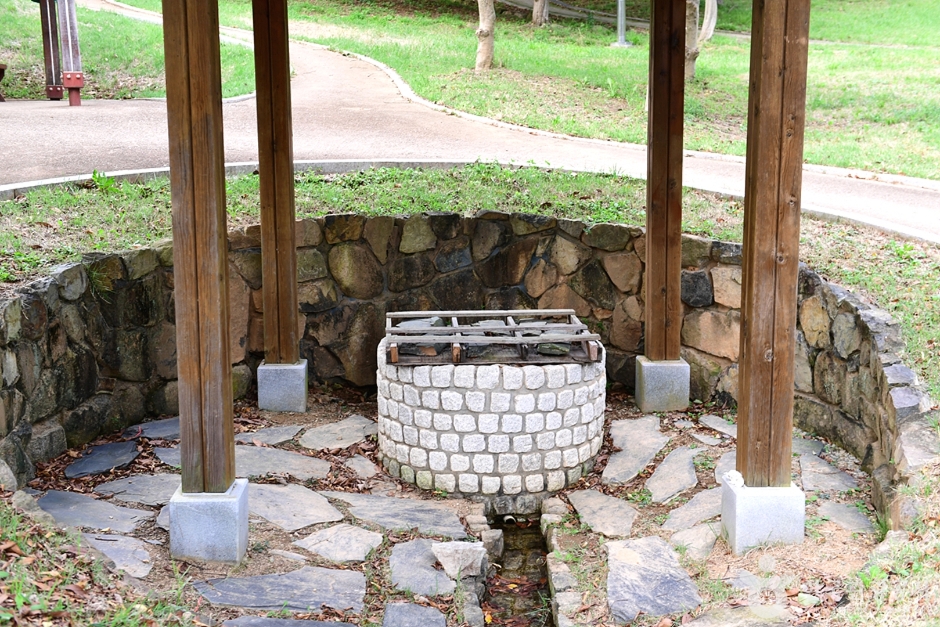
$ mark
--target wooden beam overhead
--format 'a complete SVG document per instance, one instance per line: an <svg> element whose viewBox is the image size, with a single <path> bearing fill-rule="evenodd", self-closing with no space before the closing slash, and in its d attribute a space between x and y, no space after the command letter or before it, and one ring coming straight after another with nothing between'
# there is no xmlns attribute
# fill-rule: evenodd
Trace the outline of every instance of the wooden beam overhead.
<svg viewBox="0 0 940 627"><path fill-rule="evenodd" d="M681 288L681 231L685 40L686 0L653 0L650 30L651 35L650 50L648 146L645 349L645 356L653 361L678 360L682 317Z"/></svg>
<svg viewBox="0 0 940 627"><path fill-rule="evenodd" d="M183 492L226 492L235 479L231 368L229 337L225 189L218 6L216 1L163 0L174 255L175 311L176 318Z"/></svg>
<svg viewBox="0 0 940 627"><path fill-rule="evenodd" d="M810 0L780 0L773 2L753 1L745 199L742 304L742 329L740 358L737 468L750 487L791 485L792 416L794 387L794 339L796 326L803 147L805 113Z"/></svg>
<svg viewBox="0 0 940 627"><path fill-rule="evenodd" d="M298 303L296 272L295 201L292 137L289 44L287 0L252 0L259 146L260 207L261 219L265 363L293 364L299 361Z"/></svg>

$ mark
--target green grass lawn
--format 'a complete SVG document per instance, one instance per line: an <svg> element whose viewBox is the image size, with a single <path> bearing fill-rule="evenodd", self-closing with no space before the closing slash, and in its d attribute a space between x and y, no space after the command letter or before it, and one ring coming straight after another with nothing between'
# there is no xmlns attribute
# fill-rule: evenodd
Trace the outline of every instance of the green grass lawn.
<svg viewBox="0 0 940 627"><path fill-rule="evenodd" d="M629 34L635 48L611 49L612 31L608 26L561 20L544 29L532 29L525 14L501 8L497 24L496 69L482 77L473 73L476 22L475 3L470 0L406 0L357 3L346 0L320 0L316 3L296 1L290 5L293 32L300 38L367 55L393 67L422 97L454 108L526 126L579 136L645 143L647 118L645 108L649 39L642 32ZM810 163L940 179L940 48L871 47L843 44L813 44L810 51L805 160ZM697 79L687 85L685 146L689 149L745 155L749 41L717 35L704 49L698 63ZM221 0L221 21L232 26L250 27L249 0ZM921 33L937 22L937 16L911 11ZM866 31L887 43L894 41L892 29L871 27ZM138 6L159 10L160 0L127 0ZM855 2L821 2L822 7L875 4L873 0ZM831 23L845 25L859 21L851 15Z"/></svg>
<svg viewBox="0 0 940 627"><path fill-rule="evenodd" d="M162 27L105 12L92 11L77 7L79 35L86 86L82 91L83 97L112 99L165 96ZM8 99L45 99L42 40L38 4L27 0L3 0L0 5L0 61L8 65L5 78L0 87L0 92ZM242 46L224 43L221 48L224 97L229 97L252 92L254 88L254 64L251 50Z"/></svg>
<svg viewBox="0 0 940 627"><path fill-rule="evenodd" d="M348 211L366 214L403 215L426 211L453 211L469 216L479 210L538 213L595 222L619 222L638 226L645 224L645 182L606 174L549 172L533 168L507 169L492 164L478 164L450 170L405 170L383 169L337 176L297 175L297 216L308 217ZM169 184L165 178L140 185L118 184L101 189L70 186L37 190L16 201L0 202L0 280L16 282L39 276L54 264L78 259L83 252L120 250L145 245L171 235ZM901 322L908 346L907 363L918 371L935 399L940 399L940 347L935 334L940 325L940 247L926 244L901 242L870 229L803 219L801 258L826 277L870 298ZM739 203L689 189L684 194L683 231L740 243L742 236L743 209ZM230 228L258 222L258 176L245 176L227 180L228 219Z"/></svg>

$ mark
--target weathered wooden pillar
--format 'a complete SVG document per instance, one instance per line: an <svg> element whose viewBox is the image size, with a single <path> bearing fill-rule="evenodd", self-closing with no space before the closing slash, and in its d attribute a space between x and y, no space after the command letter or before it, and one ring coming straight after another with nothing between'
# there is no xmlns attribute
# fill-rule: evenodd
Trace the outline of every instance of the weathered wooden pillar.
<svg viewBox="0 0 940 627"><path fill-rule="evenodd" d="M306 411L306 361L299 358L298 303L296 267L295 212L288 21L286 0L253 0L253 20L256 80L260 183L265 362L258 371L259 407L277 411Z"/></svg>
<svg viewBox="0 0 940 627"><path fill-rule="evenodd" d="M247 483L235 480L231 363L229 352L225 189L218 5L212 0L163 0L174 254L174 271L181 440L182 486L170 502L171 552L174 557L238 563L242 559L247 541Z"/></svg>
<svg viewBox="0 0 940 627"><path fill-rule="evenodd" d="M64 89L61 82L61 60L57 13L55 0L38 0L40 11L46 85L45 89L47 97L51 100L58 100L62 99Z"/></svg>
<svg viewBox="0 0 940 627"><path fill-rule="evenodd" d="M803 493L791 483L791 455L794 382L794 338L796 326L801 184L807 68L810 0L754 1L753 10L746 172L743 265L741 355L739 365L737 472L727 475L723 487L722 522L733 550L738 554L756 545L776 542L800 543L804 535L805 502Z"/></svg>
<svg viewBox="0 0 940 627"><path fill-rule="evenodd" d="M638 358L636 400L642 411L680 410L687 407L689 394L689 367L680 357L682 313L681 290L681 245L685 32L686 0L653 0L650 33L649 111L648 136L645 357Z"/></svg>

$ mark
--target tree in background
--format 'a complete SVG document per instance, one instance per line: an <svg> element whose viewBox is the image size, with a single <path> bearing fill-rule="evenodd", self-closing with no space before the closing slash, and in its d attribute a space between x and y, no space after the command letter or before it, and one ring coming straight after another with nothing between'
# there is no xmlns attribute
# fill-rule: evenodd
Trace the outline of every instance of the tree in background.
<svg viewBox="0 0 940 627"><path fill-rule="evenodd" d="M532 25L536 27L540 27L549 23L549 0L534 0L533 5L533 10Z"/></svg>
<svg viewBox="0 0 940 627"><path fill-rule="evenodd" d="M489 70L492 66L494 50L495 34L495 22L496 18L494 0L478 0L479 18L479 27L476 32L478 39L478 45L475 69L476 72L483 72Z"/></svg>
<svg viewBox="0 0 940 627"><path fill-rule="evenodd" d="M705 0L705 11L700 32L698 38L698 44L704 43L710 40L714 33L717 21L718 5L718 0Z"/></svg>
<svg viewBox="0 0 940 627"><path fill-rule="evenodd" d="M699 0L686 0L686 30L685 63L685 80L690 81L695 78L695 64L699 54L698 28L699 8Z"/></svg>

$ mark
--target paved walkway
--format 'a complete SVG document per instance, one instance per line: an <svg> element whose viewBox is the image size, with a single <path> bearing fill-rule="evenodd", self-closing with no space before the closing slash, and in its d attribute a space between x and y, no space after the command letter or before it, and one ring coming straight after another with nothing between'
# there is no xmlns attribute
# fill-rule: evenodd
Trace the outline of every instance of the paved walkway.
<svg viewBox="0 0 940 627"><path fill-rule="evenodd" d="M299 160L491 160L607 172L646 177L646 149L641 145L573 138L526 129L467 115L454 115L413 95L409 88L379 65L355 56L344 56L312 44L294 43L290 48L296 77L292 82L295 158ZM13 101L0 105L0 128L4 129L0 152L0 185L53 177L166 166L168 161L165 103L159 100L85 101L82 107L71 108L62 103ZM940 243L940 182L813 166L804 169L803 208L849 218ZM741 195L744 187L744 159L689 151L685 159L685 185L702 189ZM250 98L223 105L227 162L257 160L255 100ZM101 0L80 0L86 7L142 14ZM226 36L249 39L249 32L224 28Z"/></svg>

